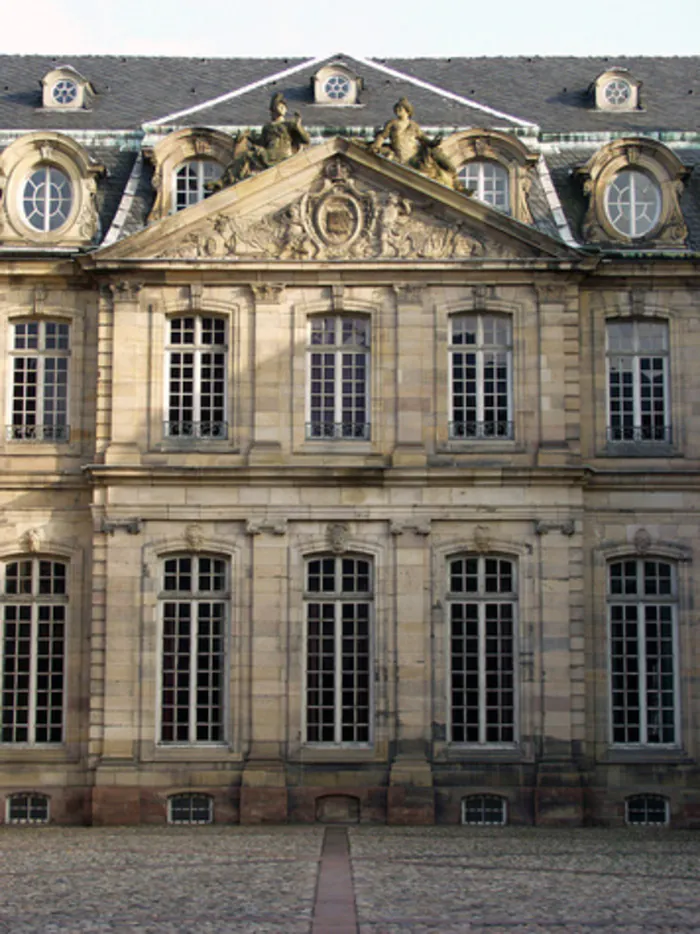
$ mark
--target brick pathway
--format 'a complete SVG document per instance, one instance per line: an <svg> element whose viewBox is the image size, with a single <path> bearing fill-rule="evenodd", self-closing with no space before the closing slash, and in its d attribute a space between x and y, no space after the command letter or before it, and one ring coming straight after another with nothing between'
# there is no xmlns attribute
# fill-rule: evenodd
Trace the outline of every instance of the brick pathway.
<svg viewBox="0 0 700 934"><path fill-rule="evenodd" d="M579 934L700 934L700 834L694 832L459 828L319 827L218 827L104 829L0 828L0 934L288 934Z"/></svg>

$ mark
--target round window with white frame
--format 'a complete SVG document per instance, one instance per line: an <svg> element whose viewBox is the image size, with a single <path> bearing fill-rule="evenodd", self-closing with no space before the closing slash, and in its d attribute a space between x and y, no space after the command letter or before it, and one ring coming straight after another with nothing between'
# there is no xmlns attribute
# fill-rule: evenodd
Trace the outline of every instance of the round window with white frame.
<svg viewBox="0 0 700 934"><path fill-rule="evenodd" d="M60 78L53 86L51 90L51 95L54 102L59 105L66 106L73 104L76 100L78 95L78 88L77 83L67 78Z"/></svg>
<svg viewBox="0 0 700 934"><path fill-rule="evenodd" d="M337 73L328 77L324 83L324 92L330 100L338 101L345 100L350 96L351 88L350 80L342 74Z"/></svg>
<svg viewBox="0 0 700 934"><path fill-rule="evenodd" d="M73 185L67 174L57 167L50 165L41 165L33 169L23 186L21 198L23 215L28 224L36 230L44 233L57 231L68 221L74 201Z"/></svg>
<svg viewBox="0 0 700 934"><path fill-rule="evenodd" d="M603 90L605 101L612 107L628 107L632 96L632 88L629 82L620 78L614 78L606 84Z"/></svg>
<svg viewBox="0 0 700 934"><path fill-rule="evenodd" d="M658 183L648 175L635 169L625 169L617 174L606 188L605 195L605 211L610 222L617 232L632 239L641 238L652 232L658 224L662 206L662 194Z"/></svg>
<svg viewBox="0 0 700 934"><path fill-rule="evenodd" d="M458 172L459 179L467 190L471 192L476 199L508 214L511 212L508 171L497 162L476 160L465 163Z"/></svg>
<svg viewBox="0 0 700 934"><path fill-rule="evenodd" d="M222 176L223 168L217 161L204 159L192 159L181 165L175 172L175 188L174 211L177 212L200 202L212 194L207 188L208 183L218 180Z"/></svg>

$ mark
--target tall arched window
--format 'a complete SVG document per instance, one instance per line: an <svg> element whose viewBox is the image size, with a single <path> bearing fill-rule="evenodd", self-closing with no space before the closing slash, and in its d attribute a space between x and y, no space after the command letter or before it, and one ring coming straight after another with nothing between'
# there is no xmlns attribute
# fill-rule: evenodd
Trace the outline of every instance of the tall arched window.
<svg viewBox="0 0 700 934"><path fill-rule="evenodd" d="M498 744L512 744L516 739L516 698L515 665L517 615L517 591L516 566L512 560L496 556L472 555L452 559L449 563L449 588L447 596L449 619L450 663L450 738L453 743Z"/></svg>
<svg viewBox="0 0 700 934"><path fill-rule="evenodd" d="M44 744L62 743L63 737L67 608L68 604L67 564L49 558L27 557L5 562L2 567L2 652L0 656L0 672L2 687L2 721L0 736L2 743Z"/></svg>
<svg viewBox="0 0 700 934"><path fill-rule="evenodd" d="M226 654L230 598L228 562L224 559L207 555L179 555L166 558L163 562L160 600L162 632L160 718L160 743L171 744L221 743L225 740Z"/></svg>
<svg viewBox="0 0 700 934"><path fill-rule="evenodd" d="M372 739L371 722L372 690L371 686L373 593L372 566L368 559L350 556L323 556L308 560L306 566L305 599L306 633L306 677L305 734L306 742L318 744L368 744Z"/></svg>
<svg viewBox="0 0 700 934"><path fill-rule="evenodd" d="M608 607L609 611L612 738L613 744L636 745L672 745L678 742L677 654L677 586L675 566L669 562L650 558L630 558L610 563L608 570Z"/></svg>
<svg viewBox="0 0 700 934"><path fill-rule="evenodd" d="M370 321L368 317L334 316L312 317L309 321L309 341L307 353L307 438L312 439L343 439L347 440L370 439Z"/></svg>
<svg viewBox="0 0 700 934"><path fill-rule="evenodd" d="M450 438L457 440L508 439L513 437L512 372L512 340L510 319L503 315L477 314L457 314L450 319L449 369L450 395Z"/></svg>
<svg viewBox="0 0 700 934"><path fill-rule="evenodd" d="M228 364L227 323L226 318L193 315L168 319L166 407L165 436L169 438L214 440L227 438L227 368Z"/></svg>

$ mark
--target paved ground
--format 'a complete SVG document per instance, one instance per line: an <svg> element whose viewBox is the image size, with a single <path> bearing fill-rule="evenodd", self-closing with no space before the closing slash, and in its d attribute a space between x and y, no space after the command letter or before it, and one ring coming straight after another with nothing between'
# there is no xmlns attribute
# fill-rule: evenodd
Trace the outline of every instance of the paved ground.
<svg viewBox="0 0 700 934"><path fill-rule="evenodd" d="M100 829L0 828L0 934L225 934L283 932L287 934L341 934L353 920L347 892L334 893L333 886L353 888L359 934L569 934L640 934L648 932L700 932L700 833L693 832L450 828L350 828L350 876L342 867L348 858L343 836L336 831L323 850L324 827L261 828L232 827ZM333 905L337 902L341 925L333 926Z"/></svg>

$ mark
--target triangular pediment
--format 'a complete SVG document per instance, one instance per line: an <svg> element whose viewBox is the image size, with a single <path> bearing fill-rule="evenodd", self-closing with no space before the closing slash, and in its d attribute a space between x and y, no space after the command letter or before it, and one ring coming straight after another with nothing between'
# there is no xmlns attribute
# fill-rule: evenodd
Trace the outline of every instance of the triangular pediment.
<svg viewBox="0 0 700 934"><path fill-rule="evenodd" d="M360 143L337 138L299 153L279 165L222 190L199 204L156 222L139 232L91 255L92 263L111 265L121 261L235 263L311 263L375 261L392 264L497 260L574 259L580 255L568 246L414 170L373 153Z"/></svg>

